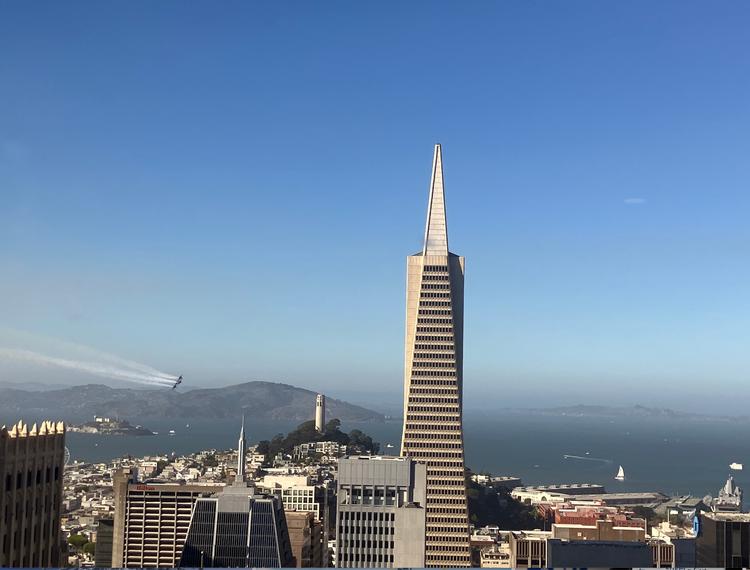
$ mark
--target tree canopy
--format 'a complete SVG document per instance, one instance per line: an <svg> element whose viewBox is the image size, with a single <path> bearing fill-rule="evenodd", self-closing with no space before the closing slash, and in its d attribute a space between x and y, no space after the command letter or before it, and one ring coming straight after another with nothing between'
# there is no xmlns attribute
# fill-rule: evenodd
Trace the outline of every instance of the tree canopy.
<svg viewBox="0 0 750 570"><path fill-rule="evenodd" d="M305 443L310 443L320 441L334 441L340 444L353 447L352 452L357 453L379 453L380 444L372 440L371 436L367 435L360 430L354 429L348 435L340 430L341 420L334 418L327 422L322 433L315 430L315 422L311 420L302 423L297 428L286 435L278 434L269 441L265 440L259 442L257 452L266 454L266 460L269 461L279 453L289 454L295 446Z"/></svg>

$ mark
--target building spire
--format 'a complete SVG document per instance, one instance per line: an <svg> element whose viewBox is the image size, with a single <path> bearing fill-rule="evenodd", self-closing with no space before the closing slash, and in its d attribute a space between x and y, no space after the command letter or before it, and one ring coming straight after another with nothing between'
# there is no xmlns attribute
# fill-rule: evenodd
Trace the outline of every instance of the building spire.
<svg viewBox="0 0 750 570"><path fill-rule="evenodd" d="M235 484L243 484L246 480L245 467L246 445L244 423L245 425L245 416L243 411L242 422L238 445L238 457L237 474L235 480Z"/></svg>
<svg viewBox="0 0 750 570"><path fill-rule="evenodd" d="M448 255L448 245L443 176L441 144L435 145L426 225L423 255Z"/></svg>

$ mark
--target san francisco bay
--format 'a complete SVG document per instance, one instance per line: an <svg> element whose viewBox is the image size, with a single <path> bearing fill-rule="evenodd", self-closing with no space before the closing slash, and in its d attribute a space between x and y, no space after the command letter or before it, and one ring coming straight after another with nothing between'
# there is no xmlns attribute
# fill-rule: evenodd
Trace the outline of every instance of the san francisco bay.
<svg viewBox="0 0 750 570"><path fill-rule="evenodd" d="M587 482L604 484L609 492L654 490L672 494L715 495L729 473L729 463L750 463L750 440L739 436L748 423L719 420L684 421L672 418L616 418L557 416L502 412L495 417L475 417L468 413L465 424L466 464L475 472L520 476L525 484ZM66 436L72 460L105 461L127 454L138 456L153 454L187 453L209 448L230 449L236 444L239 419L203 420L191 418L176 420L128 418L134 423L139 423L159 433L151 437L106 436L72 433ZM381 454L399 454L402 422L394 420L381 423L344 423L341 430L361 429L381 443ZM246 418L246 427L251 442L266 439L294 428L298 422ZM731 471L739 485L746 488L750 487L750 477L743 471ZM621 483L613 478L621 464L627 479Z"/></svg>

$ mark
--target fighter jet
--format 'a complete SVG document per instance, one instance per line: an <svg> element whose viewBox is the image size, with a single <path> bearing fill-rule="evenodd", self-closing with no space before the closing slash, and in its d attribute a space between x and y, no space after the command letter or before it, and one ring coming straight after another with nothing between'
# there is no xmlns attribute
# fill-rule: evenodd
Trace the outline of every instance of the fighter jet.
<svg viewBox="0 0 750 570"><path fill-rule="evenodd" d="M175 390L178 385L182 383L183 377L181 374L176 381L172 388L172 390Z"/></svg>

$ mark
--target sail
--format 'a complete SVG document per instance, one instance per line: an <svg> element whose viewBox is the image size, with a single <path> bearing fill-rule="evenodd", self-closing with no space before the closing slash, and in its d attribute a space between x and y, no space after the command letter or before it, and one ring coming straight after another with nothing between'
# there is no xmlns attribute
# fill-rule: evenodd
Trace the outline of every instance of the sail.
<svg viewBox="0 0 750 570"><path fill-rule="evenodd" d="M616 479L620 480L624 480L625 478L624 470L622 466L619 466L619 469L617 474L615 478Z"/></svg>

